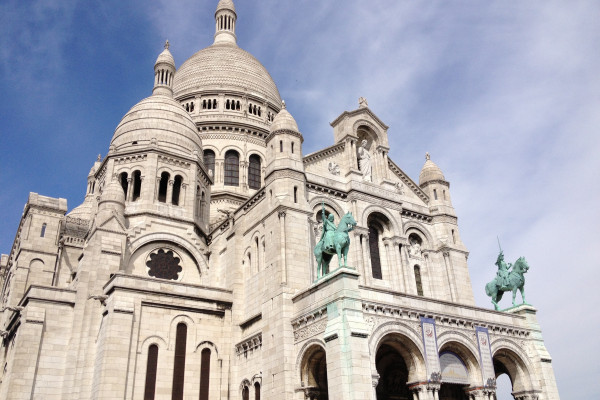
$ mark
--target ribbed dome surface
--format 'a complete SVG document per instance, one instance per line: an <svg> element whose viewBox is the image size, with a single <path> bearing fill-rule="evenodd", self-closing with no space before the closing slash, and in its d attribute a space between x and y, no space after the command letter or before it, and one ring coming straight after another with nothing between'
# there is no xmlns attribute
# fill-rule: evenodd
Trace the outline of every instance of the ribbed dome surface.
<svg viewBox="0 0 600 400"><path fill-rule="evenodd" d="M234 4L232 0L220 0L217 6L217 13L219 10L226 9L231 10L235 12L235 8Z"/></svg>
<svg viewBox="0 0 600 400"><path fill-rule="evenodd" d="M419 186L427 182L437 180L446 180L441 170L434 162L429 159L427 159L420 173L419 180Z"/></svg>
<svg viewBox="0 0 600 400"><path fill-rule="evenodd" d="M166 47L159 55L157 58L155 65L161 63L167 63L175 67L175 62L173 57L169 50Z"/></svg>
<svg viewBox="0 0 600 400"><path fill-rule="evenodd" d="M118 151L136 146L151 145L154 138L158 147L189 155L194 151L201 151L202 144L195 125L191 118L181 105L170 97L161 95L153 95L141 101L129 110L117 127L110 144Z"/></svg>
<svg viewBox="0 0 600 400"><path fill-rule="evenodd" d="M280 130L291 130L296 132L300 132L298 126L295 120L291 114L284 108L276 115L273 121L270 128L271 132L274 132Z"/></svg>
<svg viewBox="0 0 600 400"><path fill-rule="evenodd" d="M108 184L104 189L100 198L100 203L109 202L113 202L125 205L125 196L122 186L115 180L111 180Z"/></svg>
<svg viewBox="0 0 600 400"><path fill-rule="evenodd" d="M196 53L181 65L175 74L173 84L174 97L177 97L187 92L199 89L205 90L210 88L219 89L231 89L243 92L247 90L260 96L277 105L281 104L280 94L272 78L263 65L249 53L234 44L227 44L221 43L212 45Z"/></svg>

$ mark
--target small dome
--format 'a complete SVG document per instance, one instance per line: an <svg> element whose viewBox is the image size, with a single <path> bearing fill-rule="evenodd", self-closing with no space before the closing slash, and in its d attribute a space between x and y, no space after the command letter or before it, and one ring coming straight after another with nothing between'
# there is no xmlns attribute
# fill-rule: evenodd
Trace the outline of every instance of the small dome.
<svg viewBox="0 0 600 400"><path fill-rule="evenodd" d="M427 152L426 157L426 161L420 173L419 180L419 185L423 185L424 183L432 181L439 180L445 181L445 178L441 170L430 158L429 154Z"/></svg>
<svg viewBox="0 0 600 400"><path fill-rule="evenodd" d="M112 202L117 203L123 205L125 204L125 196L124 191L120 184L116 180L112 180L104 189L100 198L100 203L108 202Z"/></svg>
<svg viewBox="0 0 600 400"><path fill-rule="evenodd" d="M298 126L295 120L291 114L285 109L285 103L283 103L283 107L279 113L275 117L272 123L270 129L272 133L279 130L289 130L299 132Z"/></svg>
<svg viewBox="0 0 600 400"><path fill-rule="evenodd" d="M234 12L235 12L235 8L234 4L232 0L220 0L217 6L216 12L218 12L221 10L230 10Z"/></svg>
<svg viewBox="0 0 600 400"><path fill-rule="evenodd" d="M93 195L87 195L84 199L83 203L76 207L67 214L68 217L74 218L78 218L86 220L90 220L95 213L96 207Z"/></svg>
<svg viewBox="0 0 600 400"><path fill-rule="evenodd" d="M159 64L160 63L165 63L171 65L174 69L175 67L175 62L173 57L169 50L168 40L165 45L165 49L161 52L157 58L155 65Z"/></svg>
<svg viewBox="0 0 600 400"><path fill-rule="evenodd" d="M117 127L110 144L117 151L138 149L142 146L147 146L156 144L159 148L172 151L180 154L189 155L195 151L201 152L202 144L195 125L190 116L177 101L166 95L155 94L141 101L129 110Z"/></svg>

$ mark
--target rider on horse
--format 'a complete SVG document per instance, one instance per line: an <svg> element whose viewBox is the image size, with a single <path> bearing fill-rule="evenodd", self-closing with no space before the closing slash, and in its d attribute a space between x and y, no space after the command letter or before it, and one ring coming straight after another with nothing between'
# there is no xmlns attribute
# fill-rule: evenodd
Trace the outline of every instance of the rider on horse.
<svg viewBox="0 0 600 400"><path fill-rule="evenodd" d="M327 251L334 251L333 237L336 231L337 227L334 222L334 215L330 213L326 218L323 218L323 230L320 242L322 242L323 249ZM325 215L325 208L323 203L322 217L326 216Z"/></svg>
<svg viewBox="0 0 600 400"><path fill-rule="evenodd" d="M497 280L499 287L505 287L509 285L508 279L509 271L513 264L507 263L504 260L504 256L502 250L501 250L498 256L497 260L495 264L498 268L497 275Z"/></svg>

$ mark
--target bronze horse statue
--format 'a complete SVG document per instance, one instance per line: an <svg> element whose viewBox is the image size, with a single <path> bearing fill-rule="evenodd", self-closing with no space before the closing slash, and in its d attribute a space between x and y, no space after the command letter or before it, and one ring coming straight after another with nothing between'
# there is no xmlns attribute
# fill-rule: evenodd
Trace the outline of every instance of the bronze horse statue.
<svg viewBox="0 0 600 400"><path fill-rule="evenodd" d="M504 292L508 291L512 291L512 303L515 307L515 298L518 289L521 293L523 304L526 304L525 299L525 293L524 289L525 279L524 274L528 271L529 267L524 257L520 257L514 264L508 275L507 280L508 284L501 286L497 277L486 285L485 288L486 294L491 297L492 302L496 310L499 310L498 302L501 300Z"/></svg>
<svg viewBox="0 0 600 400"><path fill-rule="evenodd" d="M339 267L347 266L347 255L349 250L350 238L348 234L349 231L353 230L357 223L350 212L348 212L342 217L340 222L333 234L332 242L334 246L333 249L324 249L324 240L320 240L314 248L314 252L317 263L317 280L328 273L329 273L329 264L334 254L338 256Z"/></svg>

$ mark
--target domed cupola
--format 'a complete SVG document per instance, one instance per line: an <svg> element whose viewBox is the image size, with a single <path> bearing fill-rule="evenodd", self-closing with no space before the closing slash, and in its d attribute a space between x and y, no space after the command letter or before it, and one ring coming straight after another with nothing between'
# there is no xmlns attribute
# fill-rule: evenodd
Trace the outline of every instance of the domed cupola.
<svg viewBox="0 0 600 400"><path fill-rule="evenodd" d="M174 59L169 50L170 45L168 40L166 40L163 52L159 54L154 67L155 74L153 94L160 94L172 97L173 93L172 86L173 88L173 77L176 69Z"/></svg>
<svg viewBox="0 0 600 400"><path fill-rule="evenodd" d="M235 25L237 17L234 4L232 0L219 0L215 14L216 26L216 30L214 38L214 43L229 43L236 44Z"/></svg>
<svg viewBox="0 0 600 400"><path fill-rule="evenodd" d="M266 140L267 150L267 165L265 174L268 175L275 170L284 169L291 169L303 172L302 149L303 137L293 116L287 111L285 103L282 100L282 109L275 117L271 126L270 133Z"/></svg>
<svg viewBox="0 0 600 400"><path fill-rule="evenodd" d="M202 154L202 143L192 118L172 96L170 76L170 68L174 68L171 55L168 51L168 41L165 50L159 55L154 71L159 71L159 75L163 76L162 70L167 78L166 84L156 82L152 96L142 100L129 110L117 127L114 134L110 146L110 153L135 152L145 150L150 147L189 157L194 154Z"/></svg>
<svg viewBox="0 0 600 400"><path fill-rule="evenodd" d="M426 161L420 173L419 180L419 185L422 186L427 183L433 181L445 181L445 178L441 170L431 159L429 153L426 153Z"/></svg>
<svg viewBox="0 0 600 400"><path fill-rule="evenodd" d="M445 178L441 170L431 159L429 153L426 153L426 161L420 173L419 180L419 185L428 195L430 199L430 205L443 205L451 207L450 195L449 190L450 184Z"/></svg>

